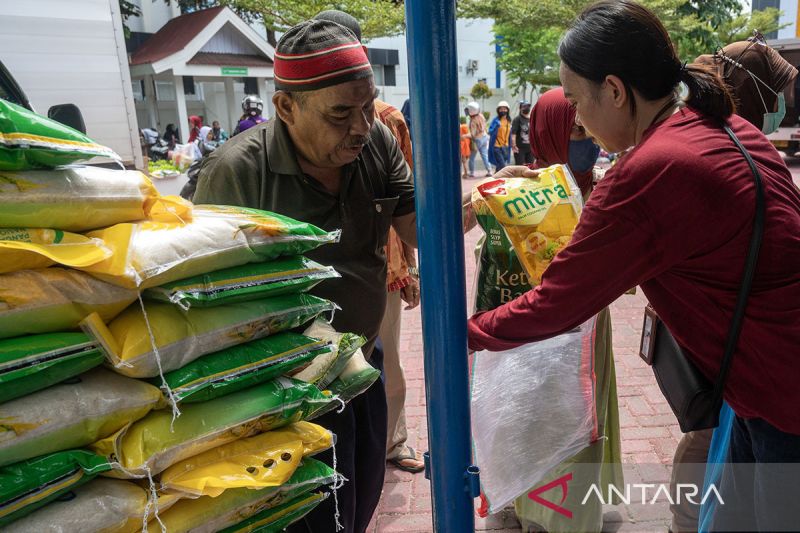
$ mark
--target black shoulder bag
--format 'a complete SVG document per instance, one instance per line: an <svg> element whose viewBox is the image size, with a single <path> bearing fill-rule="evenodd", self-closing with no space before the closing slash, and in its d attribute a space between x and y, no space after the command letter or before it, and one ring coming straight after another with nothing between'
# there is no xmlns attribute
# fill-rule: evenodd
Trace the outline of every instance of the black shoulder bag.
<svg viewBox="0 0 800 533"><path fill-rule="evenodd" d="M725 124L724 129L747 161L755 180L756 205L751 238L743 277L725 346L720 372L715 383L711 383L686 356L672 335L649 304L645 311L640 350L640 355L653 369L657 383L677 418L682 431L686 432L712 428L718 426L724 388L738 341L747 302L751 288L764 230L765 202L761 176L752 158L729 127Z"/></svg>

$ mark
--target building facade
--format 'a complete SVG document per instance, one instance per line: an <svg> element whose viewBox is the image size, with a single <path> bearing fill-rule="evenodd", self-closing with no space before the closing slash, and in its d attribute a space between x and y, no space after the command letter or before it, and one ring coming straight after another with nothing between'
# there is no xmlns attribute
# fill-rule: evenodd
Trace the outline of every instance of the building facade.
<svg viewBox="0 0 800 533"><path fill-rule="evenodd" d="M274 113L270 99L274 86L271 74L256 78L251 68L244 77L232 69L222 70L222 64L214 76L181 76L173 70L157 72L141 66L141 47L171 21L181 16L178 6L149 0L132 0L142 11L142 16L129 18L128 23L131 34L128 40L136 112L140 127L151 127L163 132L167 124L178 124L182 135L188 130L183 117L194 115L202 116L205 124L217 119L225 129L232 130L240 114L239 103L246 94L260 94L265 101L265 117ZM458 20L457 25L458 74L459 97L464 105L471 99L469 95L472 88L479 80L484 80L494 93L494 97L484 100L483 105L493 113L497 101L510 99L505 87L505 76L496 69L494 37L491 20L475 20ZM399 108L409 96L409 71L405 35L368 40L366 44L381 99ZM239 52L248 47L262 50L266 54L271 48L266 42L266 31L260 23L250 25L251 32L231 32L228 42L237 42L233 50ZM194 43L198 50L190 51L195 55L208 45ZM217 41L223 40L221 36L215 36ZM149 59L155 59L151 51Z"/></svg>

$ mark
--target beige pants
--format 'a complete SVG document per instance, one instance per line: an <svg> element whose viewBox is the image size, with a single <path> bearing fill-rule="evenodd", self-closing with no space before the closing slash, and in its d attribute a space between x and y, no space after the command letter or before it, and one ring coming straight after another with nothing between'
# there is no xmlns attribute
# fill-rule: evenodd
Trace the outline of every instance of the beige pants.
<svg viewBox="0 0 800 533"><path fill-rule="evenodd" d="M697 532L700 509L700 505L691 504L684 497L679 504L676 497L678 484L693 484L697 486L699 495L702 495L705 470L713 429L685 433L679 443L674 456L671 483L673 499L676 503L670 505L672 516L671 532L676 533ZM699 497L694 500L699 501Z"/></svg>
<svg viewBox="0 0 800 533"><path fill-rule="evenodd" d="M381 326L379 336L382 342L384 351L384 361L385 385L387 405L387 459L393 459L400 455L405 455L407 451L407 432L404 408L406 396L406 386L403 368L400 359L399 347L401 323L402 303L400 291L393 291L388 294L386 310Z"/></svg>

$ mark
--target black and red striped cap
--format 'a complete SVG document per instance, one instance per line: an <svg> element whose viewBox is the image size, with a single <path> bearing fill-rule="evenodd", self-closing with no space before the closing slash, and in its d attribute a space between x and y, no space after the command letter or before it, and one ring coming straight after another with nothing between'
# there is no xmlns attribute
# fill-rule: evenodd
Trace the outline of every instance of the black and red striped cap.
<svg viewBox="0 0 800 533"><path fill-rule="evenodd" d="M301 23L289 29L282 37L278 43L274 59L274 73L276 89L288 91L310 91L372 76L373 72L365 50L354 34L344 26L328 20L309 20Z"/></svg>

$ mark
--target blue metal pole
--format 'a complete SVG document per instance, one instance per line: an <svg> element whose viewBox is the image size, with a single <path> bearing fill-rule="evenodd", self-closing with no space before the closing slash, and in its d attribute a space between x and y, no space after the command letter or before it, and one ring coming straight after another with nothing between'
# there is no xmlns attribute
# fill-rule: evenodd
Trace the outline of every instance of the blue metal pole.
<svg viewBox="0 0 800 533"><path fill-rule="evenodd" d="M423 294L422 308L429 446L428 475L432 482L434 528L437 533L462 533L474 531L474 498L476 494L477 471L471 464L469 391L466 334L466 308L463 235L461 216L461 193L455 21L456 17L455 0L405 0L416 183L417 223Z"/></svg>

